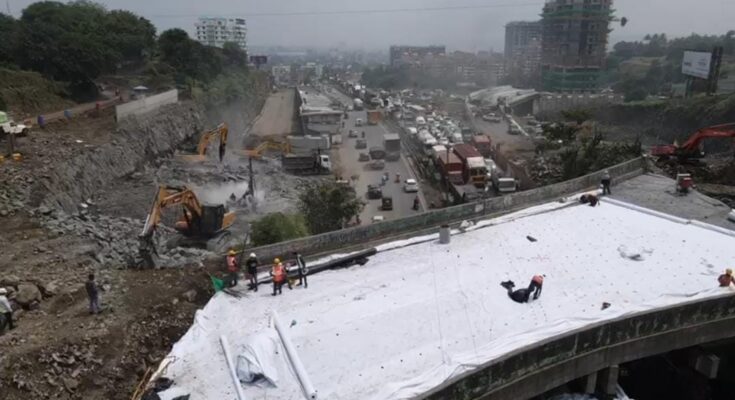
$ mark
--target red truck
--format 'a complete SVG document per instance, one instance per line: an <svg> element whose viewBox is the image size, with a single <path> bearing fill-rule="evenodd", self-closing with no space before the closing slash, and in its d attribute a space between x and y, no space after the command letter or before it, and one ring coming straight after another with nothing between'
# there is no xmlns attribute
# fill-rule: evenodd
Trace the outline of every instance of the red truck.
<svg viewBox="0 0 735 400"><path fill-rule="evenodd" d="M463 169L463 162L452 152L447 153L447 151L439 151L436 155L437 164L442 176L446 177L450 183L460 185L464 184Z"/></svg>
<svg viewBox="0 0 735 400"><path fill-rule="evenodd" d="M473 146L469 144L458 144L453 147L454 152L461 161L463 165L464 181L477 187L485 187L487 182L487 168L484 162L484 159L477 149Z"/></svg>
<svg viewBox="0 0 735 400"><path fill-rule="evenodd" d="M490 158L492 153L492 142L489 136L484 134L480 135L474 135L471 140L471 142L479 152L484 158Z"/></svg>

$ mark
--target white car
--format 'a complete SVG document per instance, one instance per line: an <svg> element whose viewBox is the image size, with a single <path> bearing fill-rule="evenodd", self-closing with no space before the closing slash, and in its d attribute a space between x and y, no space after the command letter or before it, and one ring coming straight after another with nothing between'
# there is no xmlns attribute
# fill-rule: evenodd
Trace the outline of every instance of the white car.
<svg viewBox="0 0 735 400"><path fill-rule="evenodd" d="M407 193L415 193L419 191L418 182L414 179L407 179L405 182L404 187L404 191Z"/></svg>
<svg viewBox="0 0 735 400"><path fill-rule="evenodd" d="M380 215L376 215L372 217L372 223L375 223L384 221L384 216Z"/></svg>

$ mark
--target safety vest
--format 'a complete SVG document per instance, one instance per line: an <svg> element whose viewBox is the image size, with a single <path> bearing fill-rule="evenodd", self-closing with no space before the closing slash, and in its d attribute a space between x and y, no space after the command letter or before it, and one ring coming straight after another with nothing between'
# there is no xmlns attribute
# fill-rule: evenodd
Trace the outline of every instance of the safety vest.
<svg viewBox="0 0 735 400"><path fill-rule="evenodd" d="M282 264L280 263L273 265L272 275L273 273L273 281L276 282L283 282L285 279L285 270Z"/></svg>
<svg viewBox="0 0 735 400"><path fill-rule="evenodd" d="M534 277L533 275L532 281L538 284L538 285L542 285L543 283L543 276L539 275L535 275Z"/></svg>
<svg viewBox="0 0 735 400"><path fill-rule="evenodd" d="M227 260L226 260L228 272L237 272L237 260L235 256L227 256Z"/></svg>

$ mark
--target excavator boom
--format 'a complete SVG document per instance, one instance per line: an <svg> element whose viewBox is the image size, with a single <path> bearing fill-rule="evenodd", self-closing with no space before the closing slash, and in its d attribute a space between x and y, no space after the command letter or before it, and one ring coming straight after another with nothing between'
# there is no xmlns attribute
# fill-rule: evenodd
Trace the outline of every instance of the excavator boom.
<svg viewBox="0 0 735 400"><path fill-rule="evenodd" d="M675 144L671 145L661 145L652 147L651 152L652 156L665 157L670 157L675 156L683 160L690 158L696 158L701 157L700 146L703 140L710 138L735 138L735 123L729 123L700 129L691 136L683 145L679 146Z"/></svg>

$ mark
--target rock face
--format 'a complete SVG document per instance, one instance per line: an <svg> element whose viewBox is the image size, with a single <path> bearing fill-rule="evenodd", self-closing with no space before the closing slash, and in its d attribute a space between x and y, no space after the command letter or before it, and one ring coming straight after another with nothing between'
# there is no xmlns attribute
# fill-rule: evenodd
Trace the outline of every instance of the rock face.
<svg viewBox="0 0 735 400"><path fill-rule="evenodd" d="M180 103L167 106L149 115L128 118L121 122L111 142L100 146L93 151L82 152L65 163L64 168L57 168L50 171L49 178L43 181L45 196L39 212L45 215L43 211L58 208L70 213L79 212L79 205L89 198L104 185L114 179L131 174L139 167L160 157L172 154L178 145L202 131L204 125L200 112L192 104Z"/></svg>
<svg viewBox="0 0 735 400"><path fill-rule="evenodd" d="M35 284L25 283L21 283L18 287L18 291L14 300L19 304L24 307L28 307L34 302L40 302L42 298L41 292Z"/></svg>

